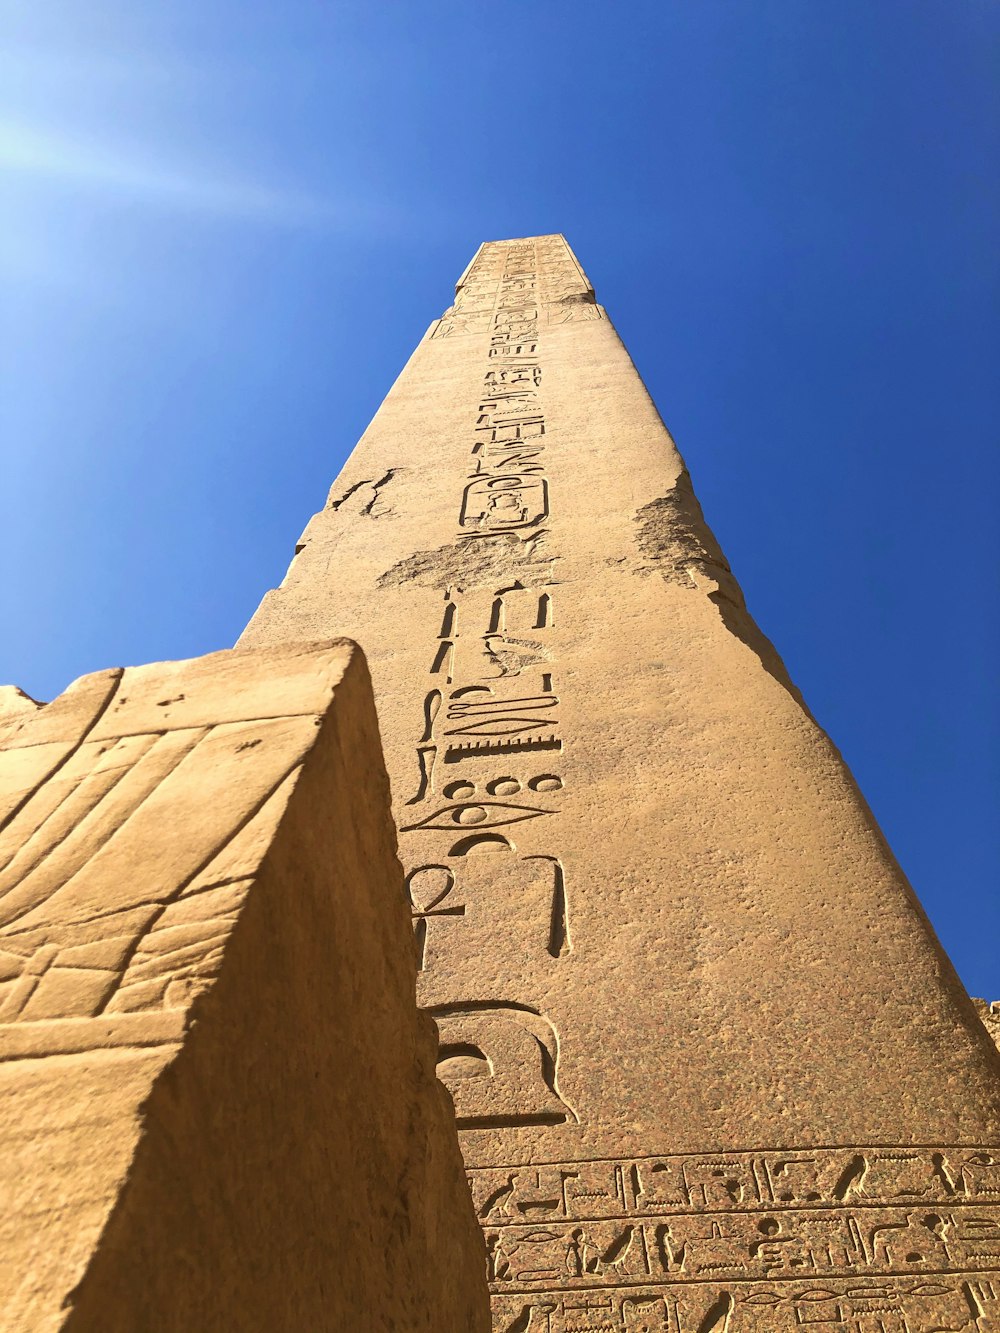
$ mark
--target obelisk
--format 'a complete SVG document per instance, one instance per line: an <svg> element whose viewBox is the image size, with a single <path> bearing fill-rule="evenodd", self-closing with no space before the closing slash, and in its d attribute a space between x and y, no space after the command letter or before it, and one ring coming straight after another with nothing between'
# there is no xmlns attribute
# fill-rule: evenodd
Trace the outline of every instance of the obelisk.
<svg viewBox="0 0 1000 1333"><path fill-rule="evenodd" d="M562 235L483 244L459 281L454 304L432 324L304 534L282 586L267 595L241 642L257 645L347 633L363 644L373 675L421 969L420 998L440 1026L439 1074L454 1096L472 1188L488 1245L498 1333L576 1333L587 1330L909 1333L1000 1329L1000 1059L847 769L755 624L694 496L686 469L612 324Z"/></svg>

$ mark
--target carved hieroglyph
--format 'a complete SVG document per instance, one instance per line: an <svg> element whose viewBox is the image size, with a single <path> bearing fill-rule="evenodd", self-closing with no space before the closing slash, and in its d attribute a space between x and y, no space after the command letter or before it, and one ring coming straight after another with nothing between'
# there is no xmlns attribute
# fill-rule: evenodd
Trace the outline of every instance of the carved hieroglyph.
<svg viewBox="0 0 1000 1333"><path fill-rule="evenodd" d="M415 1009L410 930L367 669L358 648L342 641L108 671L85 677L44 708L8 688L0 702L0 1329L142 1330L401 1328L462 1333L489 1325L481 1238L469 1203L450 1109L433 1076L436 1046L431 1023Z"/></svg>
<svg viewBox="0 0 1000 1333"><path fill-rule="evenodd" d="M489 1259L497 1333L917 1332L1000 1329L1000 1061L836 750L812 719L769 642L758 631L695 499L684 466L608 317L562 236L484 244L459 282L455 304L430 328L305 533L282 586L266 596L243 641L255 645L326 634L336 624L363 641L371 665L414 921L421 998L441 1028L439 1074L452 1091Z"/></svg>

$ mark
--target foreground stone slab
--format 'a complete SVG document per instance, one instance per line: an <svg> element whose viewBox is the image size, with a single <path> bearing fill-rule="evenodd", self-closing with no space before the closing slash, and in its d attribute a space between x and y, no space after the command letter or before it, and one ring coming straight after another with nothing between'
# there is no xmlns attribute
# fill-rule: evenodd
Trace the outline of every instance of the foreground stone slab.
<svg viewBox="0 0 1000 1333"><path fill-rule="evenodd" d="M431 1021L416 1010L410 931L367 668L356 645L343 641L253 653L238 652L88 675L43 708L10 689L0 695L0 1166L0 1328L14 1330L418 1330L465 1332L489 1327L481 1236L471 1210L448 1099L434 1077L436 1038Z"/></svg>
<svg viewBox="0 0 1000 1333"><path fill-rule="evenodd" d="M1000 1060L837 751L813 720L774 649L757 628L695 498L686 469L611 322L562 236L486 244L460 280L454 305L433 324L304 534L283 585L266 597L242 641L253 646L324 635L341 625L364 642L372 668L421 965L420 996L441 1027L440 1073L453 1092L479 1216L487 1234L497 1333L922 1332L1000 1328Z"/></svg>

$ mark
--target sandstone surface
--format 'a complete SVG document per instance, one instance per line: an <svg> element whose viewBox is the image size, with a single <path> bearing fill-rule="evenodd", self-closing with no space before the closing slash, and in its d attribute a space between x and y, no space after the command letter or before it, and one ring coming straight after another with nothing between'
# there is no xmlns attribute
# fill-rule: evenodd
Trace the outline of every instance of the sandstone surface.
<svg viewBox="0 0 1000 1333"><path fill-rule="evenodd" d="M364 643L373 677L413 915L421 1000L440 1025L439 1073L453 1093L477 1209L488 1240L496 1333L651 1333L996 1330L1000 1325L1000 1060L836 748L813 720L773 647L757 628L695 498L687 471L615 329L562 236L484 244L460 280L454 304L429 329L302 537L283 584L266 596L241 642L255 646L326 636L337 625Z"/></svg>
<svg viewBox="0 0 1000 1333"><path fill-rule="evenodd" d="M367 669L358 647L343 640L108 671L84 677L43 708L10 688L0 695L0 1175L0 1328L35 1333L56 1329L122 1333L227 1330L417 1330L459 1333L489 1328L482 1239L468 1199L451 1108L434 1074L436 1039L430 1019L417 1011L409 922Z"/></svg>
<svg viewBox="0 0 1000 1333"><path fill-rule="evenodd" d="M978 998L973 998L973 1002L984 1026L995 1044L1000 1046L1000 1001L987 1002Z"/></svg>

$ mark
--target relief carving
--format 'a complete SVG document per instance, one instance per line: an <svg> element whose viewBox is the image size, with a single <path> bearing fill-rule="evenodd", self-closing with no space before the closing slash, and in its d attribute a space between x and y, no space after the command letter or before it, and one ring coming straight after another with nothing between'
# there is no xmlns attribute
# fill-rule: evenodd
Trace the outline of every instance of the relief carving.
<svg viewBox="0 0 1000 1333"><path fill-rule="evenodd" d="M546 480L535 476L506 475L478 480L466 486L462 502L459 523L465 529L472 529L471 536L481 532L507 531L537 526L548 514L548 497Z"/></svg>
<svg viewBox="0 0 1000 1333"><path fill-rule="evenodd" d="M582 1318L599 1318L594 1328L739 1329L762 1333L813 1327L862 1331L963 1330L992 1333L1000 1307L994 1276L1000 1259L1000 1213L992 1171L1000 1166L1000 1149L964 1147L893 1150L880 1147L674 1156L472 1170L469 1184L486 1233L495 1310L504 1328L530 1327L530 1320L563 1333L590 1326Z"/></svg>
<svg viewBox="0 0 1000 1333"><path fill-rule="evenodd" d="M994 1333L999 1307L995 1283L972 1275L951 1275L940 1280L891 1279L873 1283L837 1282L815 1289L805 1286L708 1286L700 1291L618 1292L566 1297L499 1298L494 1300L494 1329L504 1333L812 1333L963 1333Z"/></svg>
<svg viewBox="0 0 1000 1333"><path fill-rule="evenodd" d="M313 736L313 717L247 717L232 699L220 704L220 721L205 723L205 709L163 686L168 669L134 668L115 679L98 720L81 708L77 735L64 743L62 762L48 780L26 790L0 836L0 1023L17 1024L185 1008L214 976L267 837L284 807L289 783ZM6 765L18 758L18 734L7 741ZM27 750L35 750L29 719L22 733ZM51 725L44 709L37 716L42 726Z"/></svg>
<svg viewBox="0 0 1000 1333"><path fill-rule="evenodd" d="M453 1097L459 1129L484 1129L535 1124L560 1124L577 1117L559 1093L557 1082L559 1052L558 1037L550 1021L525 1005L476 1003L431 1006L429 1010L437 1024L440 1037L438 1075Z"/></svg>

